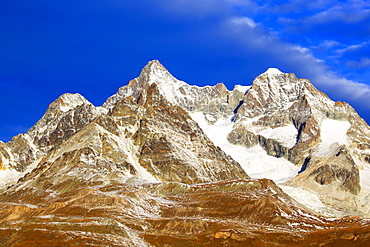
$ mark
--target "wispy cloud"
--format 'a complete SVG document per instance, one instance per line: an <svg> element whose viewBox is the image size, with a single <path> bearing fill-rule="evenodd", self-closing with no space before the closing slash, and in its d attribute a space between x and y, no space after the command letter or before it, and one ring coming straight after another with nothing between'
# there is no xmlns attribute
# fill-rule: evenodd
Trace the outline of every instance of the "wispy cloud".
<svg viewBox="0 0 370 247"><path fill-rule="evenodd" d="M343 99L343 100L352 102L356 104L365 104L370 109L370 89L369 85L353 81L337 75L337 74L329 70L324 70L323 73L318 74L312 78L315 82L323 88L331 92L333 96L338 99Z"/></svg>
<svg viewBox="0 0 370 247"><path fill-rule="evenodd" d="M366 57L362 57L360 61L348 61L347 63L348 67L350 67L356 69L370 68L370 58Z"/></svg>
<svg viewBox="0 0 370 247"><path fill-rule="evenodd" d="M341 49L336 50L335 52L338 57L340 57L349 53L352 53L356 51L359 51L369 46L370 42L366 41L368 42L363 42L359 44L349 45Z"/></svg>
<svg viewBox="0 0 370 247"><path fill-rule="evenodd" d="M340 43L334 40L326 40L322 41L319 45L315 46L312 47L312 48L321 50L324 49L331 49L331 48L340 46Z"/></svg>
<svg viewBox="0 0 370 247"><path fill-rule="evenodd" d="M357 45L352 45L345 47L346 48L336 50L336 54L339 56L341 56L347 53L355 51L360 49L364 46L361 44L355 44Z"/></svg>
<svg viewBox="0 0 370 247"><path fill-rule="evenodd" d="M320 24L337 21L351 23L356 23L364 20L370 17L370 4L368 1L355 0L338 3L330 8L320 12L306 19L306 22Z"/></svg>

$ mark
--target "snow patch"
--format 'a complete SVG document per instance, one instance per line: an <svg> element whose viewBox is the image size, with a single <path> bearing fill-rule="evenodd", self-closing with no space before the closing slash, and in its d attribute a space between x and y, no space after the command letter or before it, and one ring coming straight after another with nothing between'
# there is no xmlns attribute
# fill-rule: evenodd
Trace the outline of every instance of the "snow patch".
<svg viewBox="0 0 370 247"><path fill-rule="evenodd" d="M69 93L66 93L62 95L58 98L62 101L63 106L64 105L69 106L73 108L79 107L78 106L83 104L90 103L81 95L77 93L73 94Z"/></svg>
<svg viewBox="0 0 370 247"><path fill-rule="evenodd" d="M239 85L235 85L234 89L232 90L236 90L239 91L243 93L245 93L252 87L250 86L245 86Z"/></svg>
<svg viewBox="0 0 370 247"><path fill-rule="evenodd" d="M279 70L280 69L274 68L268 68L266 72L264 72L264 74L273 75L282 74L284 73Z"/></svg>
<svg viewBox="0 0 370 247"><path fill-rule="evenodd" d="M168 100L172 103L176 103L176 99L177 95L175 95L179 92L179 88L188 85L184 82L179 80L174 77L157 62L156 62L152 64L150 73L149 74L149 84L151 84L156 83L161 94Z"/></svg>
<svg viewBox="0 0 370 247"><path fill-rule="evenodd" d="M50 219L54 217L53 215L40 215L36 216L36 217L44 219Z"/></svg>
<svg viewBox="0 0 370 247"><path fill-rule="evenodd" d="M18 172L15 170L0 170L0 187L4 187L3 186L8 184L15 183L21 176L22 178L23 173L19 172Z"/></svg>
<svg viewBox="0 0 370 247"><path fill-rule="evenodd" d="M296 143L296 139L298 134L298 132L294 125L289 125L285 126L276 128L268 128L261 131L257 134L261 135L266 138L270 139L274 139L278 141L284 145L285 146L289 148L293 147Z"/></svg>
<svg viewBox="0 0 370 247"><path fill-rule="evenodd" d="M42 157L41 157L28 166L26 170L22 172L18 172L18 171L12 169L0 170L0 188L4 187L11 184L15 184L18 180L29 172L33 170L38 164L41 161Z"/></svg>
<svg viewBox="0 0 370 247"><path fill-rule="evenodd" d="M362 163L363 166L362 169L359 169L360 179L361 190L359 194L358 195L358 202L361 206L363 211L368 214L370 214L370 167L369 165Z"/></svg>
<svg viewBox="0 0 370 247"><path fill-rule="evenodd" d="M362 190L367 191L365 192L370 193L370 166L368 165L367 164L364 168L359 170L360 174L360 179Z"/></svg>
<svg viewBox="0 0 370 247"><path fill-rule="evenodd" d="M342 121L330 119L326 119L321 122L320 132L322 143L328 146L329 146L334 143L338 142L340 144L347 144L347 132L351 125L348 121Z"/></svg>
<svg viewBox="0 0 370 247"><path fill-rule="evenodd" d="M109 110L107 108L103 107L96 107L95 109L98 115L108 114Z"/></svg>
<svg viewBox="0 0 370 247"><path fill-rule="evenodd" d="M316 153L317 156L323 156L329 152L330 152L339 145L347 144L347 132L351 125L348 121L342 121L330 119L325 119L321 122L320 129L321 142L318 146ZM332 145L335 144L337 145Z"/></svg>
<svg viewBox="0 0 370 247"><path fill-rule="evenodd" d="M254 124L252 123L256 121L261 117L254 117L256 118L243 119L242 123L248 130L249 131L257 135L261 135L267 139L273 139L277 141L282 145L289 148L292 148L296 143L298 132L294 125L287 125L282 127L274 128L257 126L251 125Z"/></svg>
<svg viewBox="0 0 370 247"><path fill-rule="evenodd" d="M279 185L282 190L298 202L315 211L326 216L332 217L336 215L337 211L336 213L331 209L324 204L323 203L319 198L316 192L313 191L306 188L286 186Z"/></svg>
<svg viewBox="0 0 370 247"><path fill-rule="evenodd" d="M68 106L61 106L59 109L63 112L67 112L72 109L74 109L72 107Z"/></svg>
<svg viewBox="0 0 370 247"><path fill-rule="evenodd" d="M150 182L158 182L158 180L153 177L151 173L148 172L145 168L140 165L137 156L134 154L139 152L138 151L136 147L133 143L132 139L114 135L103 128L101 126L97 125L97 129L101 132L109 136L109 138L115 140L119 147L127 156L128 161L133 165L137 172L136 177L143 179Z"/></svg>

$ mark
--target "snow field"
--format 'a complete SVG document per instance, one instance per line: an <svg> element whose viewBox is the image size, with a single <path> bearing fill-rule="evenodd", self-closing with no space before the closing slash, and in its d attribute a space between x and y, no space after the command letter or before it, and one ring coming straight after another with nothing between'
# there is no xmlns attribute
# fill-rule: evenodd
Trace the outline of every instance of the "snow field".
<svg viewBox="0 0 370 247"><path fill-rule="evenodd" d="M345 144L347 144L347 132L351 125L348 121L341 121L330 119L324 119L321 123L320 132L322 143L319 145L323 148L328 147L334 143Z"/></svg>
<svg viewBox="0 0 370 247"><path fill-rule="evenodd" d="M191 117L195 120L214 144L218 146L226 153L238 162L249 176L253 178L266 178L274 180L277 183L282 183L297 175L300 168L283 158L277 158L269 155L259 145L249 148L244 147L232 144L227 141L227 136L232 130L234 124L230 119L232 118L219 119L214 125L209 125L206 121L203 114L199 112L191 113Z"/></svg>

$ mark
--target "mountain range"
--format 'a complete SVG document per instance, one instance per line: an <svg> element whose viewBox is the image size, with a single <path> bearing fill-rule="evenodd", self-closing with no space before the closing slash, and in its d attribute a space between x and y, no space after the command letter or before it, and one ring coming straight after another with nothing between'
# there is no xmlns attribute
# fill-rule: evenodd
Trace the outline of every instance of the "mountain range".
<svg viewBox="0 0 370 247"><path fill-rule="evenodd" d="M250 86L237 85L230 91L222 84L202 87L190 85L173 77L157 60L148 62L138 77L122 87L101 106L95 106L79 94L64 94L50 104L45 114L28 132L17 135L6 143L0 142L0 242L2 246L282 246L363 246L370 243L370 128L351 106L343 102L334 102L325 94L316 89L309 80L271 68L256 78Z"/></svg>

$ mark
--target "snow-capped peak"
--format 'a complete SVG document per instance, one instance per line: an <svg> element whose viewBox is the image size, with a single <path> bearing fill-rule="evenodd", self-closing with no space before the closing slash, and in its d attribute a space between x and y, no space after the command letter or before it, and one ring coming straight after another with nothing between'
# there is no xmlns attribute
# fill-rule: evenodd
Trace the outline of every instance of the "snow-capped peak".
<svg viewBox="0 0 370 247"><path fill-rule="evenodd" d="M59 100L62 101L63 104L66 104L75 107L82 104L87 103L89 103L83 96L78 93L73 94L69 93L65 93L59 97Z"/></svg>
<svg viewBox="0 0 370 247"><path fill-rule="evenodd" d="M156 74L161 73L168 72L166 68L157 60L151 60L153 61L149 61L147 65L143 68L142 73Z"/></svg>
<svg viewBox="0 0 370 247"><path fill-rule="evenodd" d="M268 68L267 71L264 72L264 74L273 75L282 74L284 73L279 70L280 69L274 68Z"/></svg>
<svg viewBox="0 0 370 247"><path fill-rule="evenodd" d="M139 92L141 88L145 88L149 85L154 83L157 85L158 89L163 96L172 103L176 103L177 102L176 98L179 97L179 87L186 87L187 83L184 82L177 79L157 60L152 60L143 68L138 78L133 80L126 86L121 87L117 93L109 98L102 106L106 108L111 108L120 98L129 96Z"/></svg>
<svg viewBox="0 0 370 247"><path fill-rule="evenodd" d="M69 93L64 93L66 94L61 95L58 99L51 104L52 109L53 108L57 108L60 110L65 112L71 109L75 108L80 105L85 104L91 104L88 100L81 95L77 93L73 94Z"/></svg>
<svg viewBox="0 0 370 247"><path fill-rule="evenodd" d="M143 68L139 77L151 78L152 77L162 77L165 75L170 74L166 68L157 60L153 60L149 62L148 63L144 68Z"/></svg>

